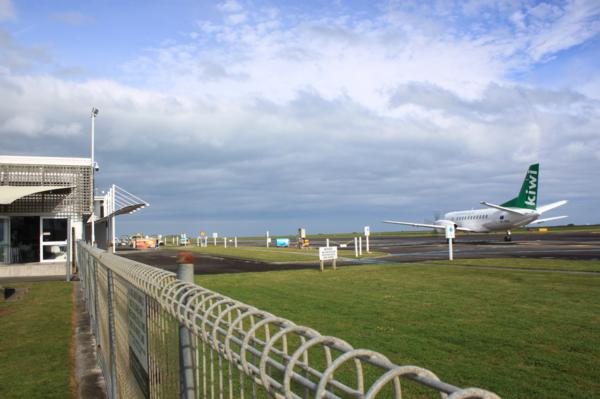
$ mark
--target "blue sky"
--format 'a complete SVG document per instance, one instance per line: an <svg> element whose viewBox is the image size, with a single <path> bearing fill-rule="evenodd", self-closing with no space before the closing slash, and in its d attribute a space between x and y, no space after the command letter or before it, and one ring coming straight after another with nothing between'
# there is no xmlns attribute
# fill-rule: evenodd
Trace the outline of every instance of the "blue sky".
<svg viewBox="0 0 600 399"><path fill-rule="evenodd" d="M225 234L291 233L300 225L312 232L358 231L367 224L375 231L396 228L379 223L382 219L429 220L434 212L477 207L480 201L501 202L514 197L529 163L541 162L541 203L570 199L564 210L574 223L600 222L598 183L600 179L600 3L583 0L552 2L507 1L373 2L165 1L145 2L40 2L0 0L0 138L3 154L88 156L90 107L98 107L96 155L103 169L96 178L100 187L116 183L151 202L151 208L120 220L119 232L162 233L216 231Z"/></svg>

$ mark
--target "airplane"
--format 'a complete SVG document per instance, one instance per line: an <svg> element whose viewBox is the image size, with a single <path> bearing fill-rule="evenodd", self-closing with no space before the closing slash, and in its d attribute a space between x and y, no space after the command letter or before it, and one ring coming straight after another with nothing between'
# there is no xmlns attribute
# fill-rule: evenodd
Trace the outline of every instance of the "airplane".
<svg viewBox="0 0 600 399"><path fill-rule="evenodd" d="M480 203L488 208L481 209L449 212L432 224L422 223L416 223L388 220L382 222L416 227L431 228L443 232L448 225L454 225L457 231L480 233L486 233L494 231L506 231L504 241L511 241L511 229L565 218L568 216L558 216L539 219L541 215L551 210L566 204L568 200L563 200L538 207L537 203L539 180L539 163L530 165L518 196L499 205L484 201Z"/></svg>

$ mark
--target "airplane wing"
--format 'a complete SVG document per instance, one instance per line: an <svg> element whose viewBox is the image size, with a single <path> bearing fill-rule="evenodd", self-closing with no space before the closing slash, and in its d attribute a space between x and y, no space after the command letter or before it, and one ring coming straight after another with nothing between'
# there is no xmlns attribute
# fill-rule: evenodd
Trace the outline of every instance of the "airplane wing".
<svg viewBox="0 0 600 399"><path fill-rule="evenodd" d="M481 201L480 203L486 206L504 211L510 213L523 216L524 215L530 214L530 212L524 210L522 211L512 208L508 208L503 206L490 203L489 203L485 201Z"/></svg>
<svg viewBox="0 0 600 399"><path fill-rule="evenodd" d="M383 221L383 223L396 224L418 227L437 229L445 230L447 226L443 225L416 223L409 222L393 221L389 220L387 221ZM456 230L460 231L469 232L476 232L473 230L468 228L456 226Z"/></svg>
<svg viewBox="0 0 600 399"><path fill-rule="evenodd" d="M542 223L544 222L556 220L567 218L569 216L555 216L557 217L552 217L541 219L536 220L530 223L529 224L529 225Z"/></svg>
<svg viewBox="0 0 600 399"><path fill-rule="evenodd" d="M569 201L565 200L560 201L556 202L550 204L544 205L537 208L537 213L541 214L548 211L556 208L566 204Z"/></svg>
<svg viewBox="0 0 600 399"><path fill-rule="evenodd" d="M383 223L396 224L411 226L416 227L432 228L437 229L441 229L445 230L445 225L426 224L396 221L387 220L389 221L383 221Z"/></svg>

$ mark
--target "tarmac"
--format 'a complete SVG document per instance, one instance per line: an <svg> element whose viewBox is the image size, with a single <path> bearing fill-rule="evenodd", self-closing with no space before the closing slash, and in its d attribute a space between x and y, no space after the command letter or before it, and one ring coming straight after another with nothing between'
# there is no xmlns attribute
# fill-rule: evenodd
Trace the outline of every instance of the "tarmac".
<svg viewBox="0 0 600 399"><path fill-rule="evenodd" d="M569 232L568 233L526 234L513 234L511 242L504 242L502 235L493 234L487 235L459 235L454 242L454 259L494 258L535 258L585 260L600 260L600 232ZM338 261L339 266L358 264L379 264L400 263L448 259L448 245L443 235L413 237L399 236L375 236L370 238L370 250L390 253L384 257L361 259L345 258ZM296 269L318 269L318 263L271 263L205 254L195 253L194 269L196 274L211 274L257 272ZM152 249L148 250L118 251L120 255L139 262L175 272L177 251L166 249ZM311 239L311 246L316 247L325 246L325 239ZM260 245L260 242L246 242L239 240L240 245ZM330 245L338 245L343 242L331 239ZM353 249L352 244L348 248Z"/></svg>

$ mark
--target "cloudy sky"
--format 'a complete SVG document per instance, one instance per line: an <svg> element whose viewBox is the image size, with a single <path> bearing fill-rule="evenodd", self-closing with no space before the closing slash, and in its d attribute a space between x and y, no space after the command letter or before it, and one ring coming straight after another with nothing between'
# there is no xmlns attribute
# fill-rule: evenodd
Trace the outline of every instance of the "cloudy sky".
<svg viewBox="0 0 600 399"><path fill-rule="evenodd" d="M104 188L113 182L151 202L151 207L119 221L119 233L138 231L161 233L217 231L223 235L262 234L268 229L275 234L291 233L302 225L311 233L361 230L367 224L375 231L398 229L379 222L384 219L426 221L436 212L478 207L481 200L499 203L515 197L529 163L541 163L540 203L569 199L571 203L552 214L569 214L571 223L600 223L600 1L582 0L548 2L488 0L423 2L317 1L113 1L0 1L0 154L88 156L91 106L101 109L96 124L96 157L101 167L96 184Z"/></svg>

